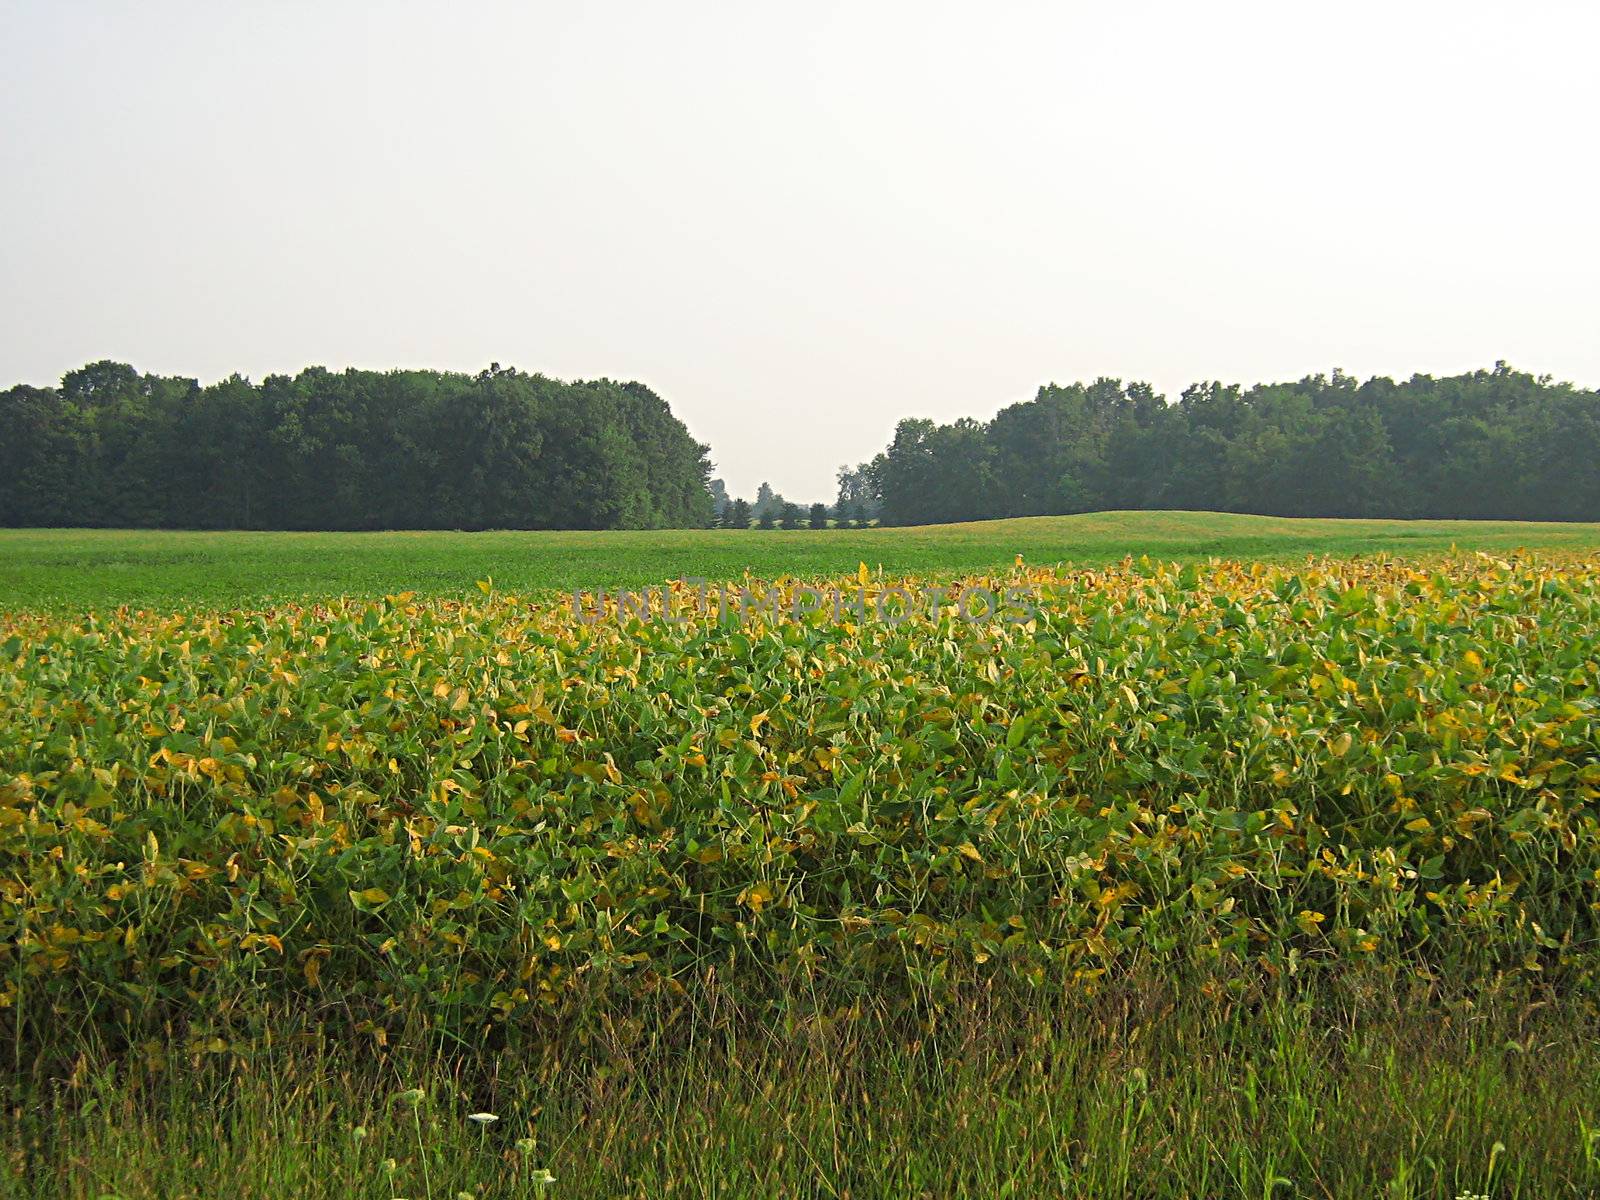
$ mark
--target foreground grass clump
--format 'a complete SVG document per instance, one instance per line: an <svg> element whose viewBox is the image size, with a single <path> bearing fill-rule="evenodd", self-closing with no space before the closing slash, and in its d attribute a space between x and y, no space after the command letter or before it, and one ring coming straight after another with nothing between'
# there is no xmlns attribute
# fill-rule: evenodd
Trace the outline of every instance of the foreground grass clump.
<svg viewBox="0 0 1600 1200"><path fill-rule="evenodd" d="M1505 1200L1592 1196L1600 1187L1600 1049L1592 1008L1520 991L1463 996L1426 986L1374 987L1351 981L1215 1001L1156 979L1127 979L1096 994L1037 990L1021 1005L992 986L971 989L938 1010L892 1013L871 1004L851 1013L801 1015L804 999L760 1020L698 987L682 1005L600 1025L588 1039L559 1038L512 1053L468 1054L269 1040L219 1053L174 1053L169 1062L84 1055L57 1079L28 1082L11 1094L0 1132L0 1196L143 1200L180 1196L288 1196L342 1200L412 1197L988 1197L1001 1196L1377 1198L1492 1196Z"/></svg>
<svg viewBox="0 0 1600 1200"><path fill-rule="evenodd" d="M1058 574L1017 569L982 583L1035 590L1035 619L966 621L953 605L898 623L848 618L578 622L569 608L495 595L470 603L403 598L226 615L9 617L0 628L0 991L18 1062L68 1030L113 1044L174 1028L214 1048L299 1022L358 1029L380 1041L422 1028L444 1044L675 994L708 977L746 1006L782 991L929 1002L967 982L1089 985L1108 972L1194 970L1212 988L1342 964L1592 981L1596 960L1600 559L1318 563L1291 570L1223 563Z"/></svg>

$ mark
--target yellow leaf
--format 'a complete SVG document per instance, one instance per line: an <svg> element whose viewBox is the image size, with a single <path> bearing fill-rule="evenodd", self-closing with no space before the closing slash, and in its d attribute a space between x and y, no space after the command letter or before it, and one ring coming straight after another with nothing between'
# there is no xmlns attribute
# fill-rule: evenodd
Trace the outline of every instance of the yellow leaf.
<svg viewBox="0 0 1600 1200"><path fill-rule="evenodd" d="M958 852L963 856L971 860L981 863L983 860L980 853L971 842L965 842L957 847Z"/></svg>
<svg viewBox="0 0 1600 1200"><path fill-rule="evenodd" d="M476 585L479 590L486 595L491 593L493 589L492 577L486 579L476 581Z"/></svg>
<svg viewBox="0 0 1600 1200"><path fill-rule="evenodd" d="M750 728L752 736L757 736L762 725L769 722L769 716L768 712L764 710L751 718L750 724Z"/></svg>
<svg viewBox="0 0 1600 1200"><path fill-rule="evenodd" d="M636 820L641 824L652 829L660 828L659 816L648 794L642 790L635 793L632 799L632 809Z"/></svg>
<svg viewBox="0 0 1600 1200"><path fill-rule="evenodd" d="M1313 934L1317 932L1318 928L1325 920L1325 916L1320 912L1312 910L1304 910L1297 916L1296 921L1302 931L1308 934Z"/></svg>

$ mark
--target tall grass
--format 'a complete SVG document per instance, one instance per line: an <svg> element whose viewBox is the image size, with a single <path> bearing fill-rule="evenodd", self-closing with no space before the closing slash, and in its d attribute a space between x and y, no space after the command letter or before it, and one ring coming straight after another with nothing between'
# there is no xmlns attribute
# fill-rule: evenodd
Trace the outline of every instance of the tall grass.
<svg viewBox="0 0 1600 1200"><path fill-rule="evenodd" d="M479 1056L295 1042L164 1061L84 1057L64 1076L12 1080L0 1194L19 1198L316 1197L801 1197L944 1196L1339 1197L1584 1197L1600 1189L1600 1154L1592 1117L1600 1100L1600 1041L1583 1007L1526 994L1451 996L1409 985L1323 984L1249 1000L1211 998L1155 981L1128 982L1093 996L1059 994L1028 1008L986 989L939 1014L838 1013L755 1024L708 992L675 1011L620 1019L588 1038Z"/></svg>

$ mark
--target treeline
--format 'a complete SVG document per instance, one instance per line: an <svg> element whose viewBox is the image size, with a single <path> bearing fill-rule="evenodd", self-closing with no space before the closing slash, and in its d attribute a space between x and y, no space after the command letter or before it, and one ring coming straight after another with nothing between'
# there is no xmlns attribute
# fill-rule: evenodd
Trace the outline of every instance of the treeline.
<svg viewBox="0 0 1600 1200"><path fill-rule="evenodd" d="M254 383L236 376L205 387L190 379L144 375L123 364L101 361L67 374L58 388L14 387L0 394L0 526L68 526L303 529L778 527L905 525L1115 509L1216 510L1288 516L1600 520L1600 395L1506 367L1454 377L1356 380L1341 373L1246 389L1214 383L1195 385L1170 405L1145 384L1109 380L1047 388L983 421L902 420L889 447L866 464L840 470L836 503L797 506L763 485L754 503L732 497L711 474L706 453L659 397L640 383L564 382L494 366L478 374L307 370Z"/></svg>
<svg viewBox="0 0 1600 1200"><path fill-rule="evenodd" d="M706 525L711 517L707 447L695 441L661 398L640 383L564 382L494 366L476 376L420 370L330 372L319 367L254 383L238 376L204 387L189 379L143 375L123 363L99 362L67 374L58 388L14 387L0 394L0 526L81 526L330 530L461 528L650 528Z"/></svg>
<svg viewBox="0 0 1600 1200"><path fill-rule="evenodd" d="M869 496L882 524L905 525L1117 509L1215 510L1282 516L1600 520L1600 394L1512 370L1500 362L1493 370L1440 379L1419 375L1401 383L1378 377L1362 383L1342 373L1244 389L1215 383L1192 386L1170 405L1145 385L1102 379L1090 385L1043 386L1034 399L1006 407L990 421L903 419L890 446L870 462L840 471L841 497Z"/></svg>
<svg viewBox="0 0 1600 1200"><path fill-rule="evenodd" d="M759 529L825 529L830 527L851 528L865 527L868 523L866 510L842 502L832 507L822 502L814 502L808 506L789 501L764 481L759 485L755 502L730 496L722 479L710 480L712 500L712 526L719 528L748 529L752 527Z"/></svg>

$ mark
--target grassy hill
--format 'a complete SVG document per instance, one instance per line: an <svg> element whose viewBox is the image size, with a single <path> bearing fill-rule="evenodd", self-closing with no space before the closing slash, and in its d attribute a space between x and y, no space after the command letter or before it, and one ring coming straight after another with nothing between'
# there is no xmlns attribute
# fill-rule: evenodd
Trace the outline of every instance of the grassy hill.
<svg viewBox="0 0 1600 1200"><path fill-rule="evenodd" d="M1289 519L1216 512L1104 512L898 529L803 531L670 530L666 531L285 533L80 530L0 530L0 604L7 608L74 608L127 604L162 607L241 606L276 600L346 595L371 597L410 589L424 595L458 594L486 575L511 592L638 586L685 575L725 580L747 571L758 577L827 575L852 571L861 560L892 573L973 571L1011 563L1017 553L1034 563L1102 563L1133 554L1180 560L1215 556L1283 561L1319 554L1416 554L1460 549L1507 550L1517 548L1600 549L1600 525L1508 522Z"/></svg>

